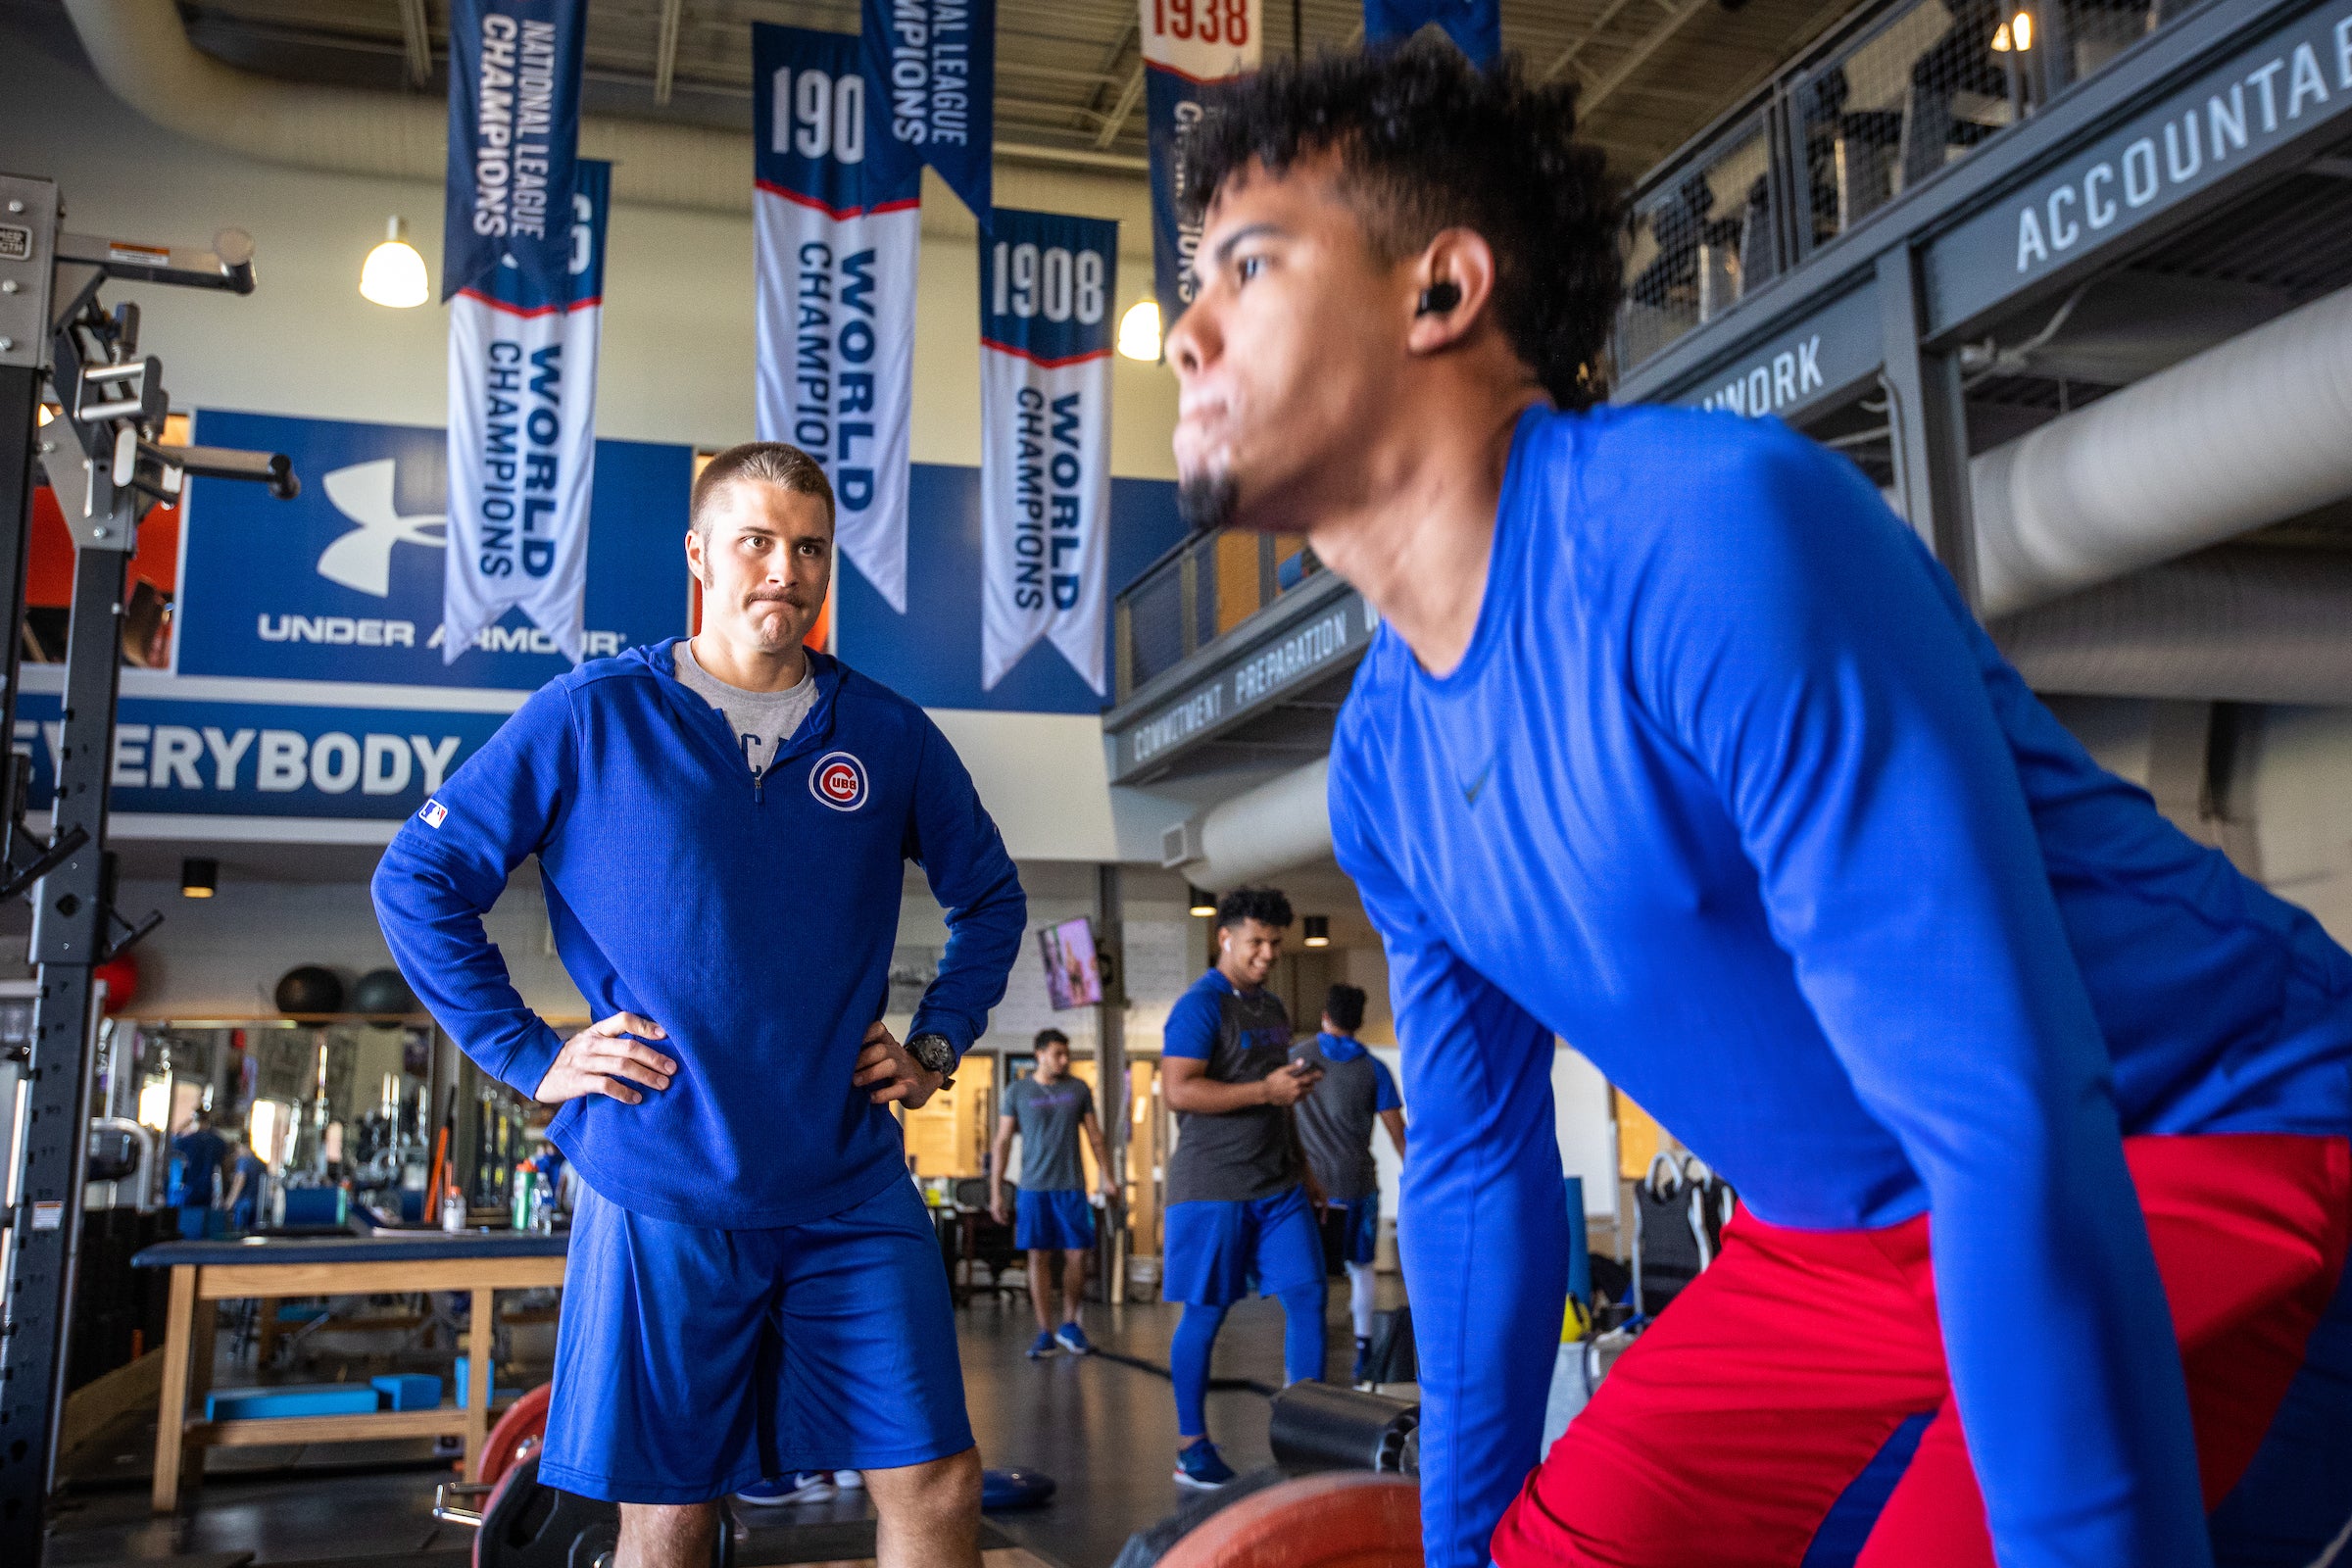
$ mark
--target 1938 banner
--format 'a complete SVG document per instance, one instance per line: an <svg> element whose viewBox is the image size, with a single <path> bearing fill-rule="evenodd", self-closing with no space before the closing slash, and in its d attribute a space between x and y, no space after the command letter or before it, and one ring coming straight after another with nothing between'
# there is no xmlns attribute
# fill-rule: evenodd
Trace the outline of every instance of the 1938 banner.
<svg viewBox="0 0 2352 1568"><path fill-rule="evenodd" d="M1154 291L1164 326L1171 323L1194 297L1193 264L1200 237L1200 226L1184 216L1184 191L1179 187L1177 162L1185 139L1200 114L1203 88L1257 70L1260 59L1261 0L1141 0L1142 51L1147 70L1146 102L1153 228Z"/></svg>
<svg viewBox="0 0 2352 1568"><path fill-rule="evenodd" d="M982 388L983 689L992 689L1039 640L1049 640L1099 695L1107 691L1104 651L1109 494L1108 451L1117 224L1105 220L997 209L981 238Z"/></svg>
<svg viewBox="0 0 2352 1568"><path fill-rule="evenodd" d="M892 167L874 155L874 117L855 36L755 24L755 232L758 283L757 428L760 438L801 446L823 466L835 489L837 549L898 612L905 612L913 334L920 241L919 166Z"/></svg>

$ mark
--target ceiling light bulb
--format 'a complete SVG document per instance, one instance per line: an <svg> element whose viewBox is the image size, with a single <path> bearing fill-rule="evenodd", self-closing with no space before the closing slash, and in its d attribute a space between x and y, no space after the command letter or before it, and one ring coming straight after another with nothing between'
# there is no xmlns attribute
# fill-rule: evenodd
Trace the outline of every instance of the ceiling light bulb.
<svg viewBox="0 0 2352 1568"><path fill-rule="evenodd" d="M1996 31L1990 46L1993 52L2008 53L2013 49L2010 27L2004 23Z"/></svg>
<svg viewBox="0 0 2352 1568"><path fill-rule="evenodd" d="M2030 12L2020 11L2014 17L2010 29L2017 51L2030 51L2034 45L2034 18Z"/></svg>
<svg viewBox="0 0 2352 1568"><path fill-rule="evenodd" d="M1117 334L1117 351L1121 356L1147 363L1155 363L1161 358L1161 324L1159 309L1154 301L1147 299L1134 304L1122 316Z"/></svg>
<svg viewBox="0 0 2352 1568"><path fill-rule="evenodd" d="M364 266L360 288L363 297L376 304L399 310L423 305L429 296L425 263L417 251L407 241L405 220L395 216L389 222L387 238L369 253Z"/></svg>

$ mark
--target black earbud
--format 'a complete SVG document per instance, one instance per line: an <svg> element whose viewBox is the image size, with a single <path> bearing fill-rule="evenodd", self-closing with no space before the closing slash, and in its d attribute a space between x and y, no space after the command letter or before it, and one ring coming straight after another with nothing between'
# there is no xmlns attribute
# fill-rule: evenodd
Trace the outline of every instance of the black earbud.
<svg viewBox="0 0 2352 1568"><path fill-rule="evenodd" d="M1450 312L1459 305L1461 297L1459 287L1450 281L1440 281L1420 292L1416 316L1441 315Z"/></svg>

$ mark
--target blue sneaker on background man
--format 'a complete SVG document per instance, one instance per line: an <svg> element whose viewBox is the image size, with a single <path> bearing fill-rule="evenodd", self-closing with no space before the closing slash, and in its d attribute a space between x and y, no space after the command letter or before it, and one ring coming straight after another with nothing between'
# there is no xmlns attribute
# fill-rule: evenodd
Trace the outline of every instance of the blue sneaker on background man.
<svg viewBox="0 0 2352 1568"><path fill-rule="evenodd" d="M1036 1359L1051 1355L1057 1348L1055 1337L1051 1331L1041 1330L1026 1353L1028 1358Z"/></svg>
<svg viewBox="0 0 2352 1568"><path fill-rule="evenodd" d="M1215 1490L1233 1481L1236 1474L1222 1459L1213 1444L1204 1437L1180 1450L1173 1479L1181 1485L1202 1490Z"/></svg>
<svg viewBox="0 0 2352 1568"><path fill-rule="evenodd" d="M1079 1323L1073 1320L1063 1323L1054 1333L1053 1338L1062 1348L1074 1354L1091 1354L1094 1348Z"/></svg>

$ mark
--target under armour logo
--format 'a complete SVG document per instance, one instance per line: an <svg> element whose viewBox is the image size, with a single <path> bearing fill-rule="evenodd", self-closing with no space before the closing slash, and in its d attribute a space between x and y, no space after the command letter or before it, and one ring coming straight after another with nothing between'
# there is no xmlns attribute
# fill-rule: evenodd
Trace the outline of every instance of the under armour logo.
<svg viewBox="0 0 2352 1568"><path fill-rule="evenodd" d="M403 514L396 510L394 499L395 459L381 459L330 471L320 481L332 506L357 526L328 545L316 564L318 574L336 583L379 598L388 596L392 550L400 542L446 549L445 514Z"/></svg>

